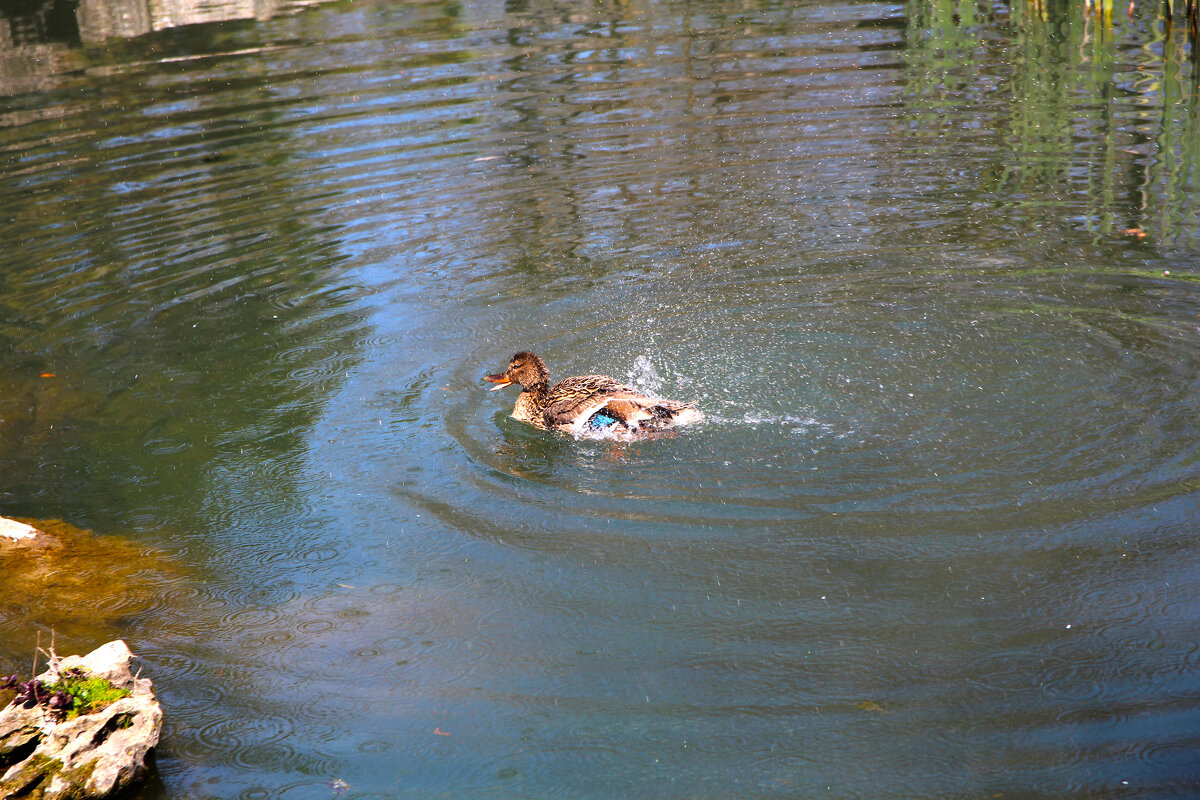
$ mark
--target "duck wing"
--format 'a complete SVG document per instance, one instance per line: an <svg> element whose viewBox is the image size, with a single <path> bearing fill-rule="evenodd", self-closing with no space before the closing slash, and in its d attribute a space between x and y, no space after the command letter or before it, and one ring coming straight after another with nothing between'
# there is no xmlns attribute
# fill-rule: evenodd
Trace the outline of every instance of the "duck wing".
<svg viewBox="0 0 1200 800"><path fill-rule="evenodd" d="M658 430L693 421L703 417L693 404L652 399L634 389L603 375L590 375L567 379L555 385L547 396L543 411L543 419L546 427L578 433L582 432L596 414L602 414L615 422L630 431Z"/></svg>
<svg viewBox="0 0 1200 800"><path fill-rule="evenodd" d="M586 375L562 380L553 387L546 397L543 407L544 420L549 427L572 428L584 423L611 400L630 399L646 399L632 389L604 375Z"/></svg>

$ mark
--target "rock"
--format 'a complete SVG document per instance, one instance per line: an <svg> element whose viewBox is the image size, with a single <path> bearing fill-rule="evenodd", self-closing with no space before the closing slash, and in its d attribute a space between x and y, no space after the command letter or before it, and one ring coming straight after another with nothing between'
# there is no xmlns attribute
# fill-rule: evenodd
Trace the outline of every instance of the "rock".
<svg viewBox="0 0 1200 800"><path fill-rule="evenodd" d="M131 660L135 657L123 640L114 640L93 651L86 656L67 656L59 660L57 670L63 672L75 668L81 668L94 677L104 678L117 687L131 691L134 695L143 694L153 695L152 683L149 679L136 677L131 670ZM39 678L48 682L54 680L54 675L49 670Z"/></svg>
<svg viewBox="0 0 1200 800"><path fill-rule="evenodd" d="M45 541L47 535L33 526L0 516L0 543L19 544L32 544Z"/></svg>
<svg viewBox="0 0 1200 800"><path fill-rule="evenodd" d="M80 716L72 720L56 723L40 707L26 710L12 705L0 712L0 798L19 796L31 800L58 800L107 797L129 786L147 773L146 759L157 744L161 729L161 711L149 679L136 677L129 666L133 655L122 640L108 643L84 657L72 656L60 660L56 668L41 674L38 679L49 685L58 679L58 672L77 667L133 693L96 712Z"/></svg>
<svg viewBox="0 0 1200 800"><path fill-rule="evenodd" d="M37 744L29 745L41 737L41 716L36 709L27 710L10 707L0 714L0 765L16 761L20 752L31 749Z"/></svg>

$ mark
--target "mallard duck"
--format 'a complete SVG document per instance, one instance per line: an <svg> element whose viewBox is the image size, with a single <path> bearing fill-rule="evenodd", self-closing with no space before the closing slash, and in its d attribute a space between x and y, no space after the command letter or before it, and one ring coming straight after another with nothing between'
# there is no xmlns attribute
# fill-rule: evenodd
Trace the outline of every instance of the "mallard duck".
<svg viewBox="0 0 1200 800"><path fill-rule="evenodd" d="M543 429L560 431L576 435L601 432L632 433L648 433L700 420L703 415L693 404L651 398L605 375L589 375L566 378L550 386L548 369L542 359L534 353L526 351L514 354L505 372L485 376L484 380L497 384L492 391L516 384L522 388L511 416Z"/></svg>

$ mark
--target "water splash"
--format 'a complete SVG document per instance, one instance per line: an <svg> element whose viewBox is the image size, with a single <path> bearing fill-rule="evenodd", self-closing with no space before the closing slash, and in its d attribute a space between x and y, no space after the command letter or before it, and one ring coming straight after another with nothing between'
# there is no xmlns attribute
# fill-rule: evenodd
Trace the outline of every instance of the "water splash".
<svg viewBox="0 0 1200 800"><path fill-rule="evenodd" d="M719 399L703 395L698 398L683 396L675 398L695 402L704 415L703 421L723 427L742 426L757 429L761 427L776 426L786 429L789 434L799 435L816 430L829 433L835 432L835 426L818 418L806 410L799 413L772 413L731 403L728 399ZM691 382L684 380L668 381L657 368L648 353L636 356L627 374L627 380L630 385L651 397L662 397L665 393L674 397L680 393L677 388L663 389L665 385L676 383L686 384ZM594 431L586 438L613 438L614 431ZM713 410L714 404L726 406L724 413L718 413Z"/></svg>
<svg viewBox="0 0 1200 800"><path fill-rule="evenodd" d="M662 391L663 379L655 367L649 356L642 353L635 358L628 375L629 384L635 388L652 397L659 397Z"/></svg>
<svg viewBox="0 0 1200 800"><path fill-rule="evenodd" d="M790 414L769 414L754 410L747 410L740 415L718 414L707 414L707 420L713 424L726 427L744 426L756 429L761 427L776 426L788 429L789 434L797 435L814 430L829 432L835 431L835 425L822 421L813 416L801 416Z"/></svg>

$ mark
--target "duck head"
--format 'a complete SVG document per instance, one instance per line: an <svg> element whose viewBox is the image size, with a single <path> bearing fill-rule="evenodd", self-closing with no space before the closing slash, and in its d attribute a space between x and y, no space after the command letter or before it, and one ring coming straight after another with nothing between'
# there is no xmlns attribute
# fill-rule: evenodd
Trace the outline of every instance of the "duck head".
<svg viewBox="0 0 1200 800"><path fill-rule="evenodd" d="M490 389L494 391L516 383L527 391L532 390L536 387L547 387L549 380L549 373L542 359L532 352L524 351L513 356L505 372L497 374L484 376L484 380L498 384Z"/></svg>

